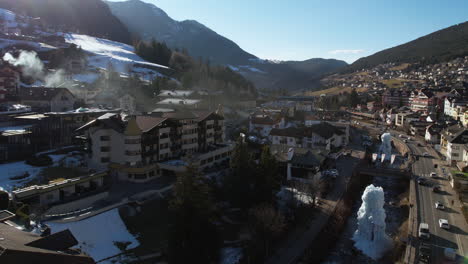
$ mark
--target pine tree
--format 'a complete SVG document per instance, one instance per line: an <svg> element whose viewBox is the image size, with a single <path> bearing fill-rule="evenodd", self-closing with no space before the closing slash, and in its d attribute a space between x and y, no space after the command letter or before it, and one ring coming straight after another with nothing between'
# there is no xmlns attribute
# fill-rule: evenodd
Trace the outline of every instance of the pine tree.
<svg viewBox="0 0 468 264"><path fill-rule="evenodd" d="M262 151L259 162L258 167L256 171L255 178L255 200L259 203L273 203L275 195L280 189L280 182L281 180L278 171L278 164L274 156L270 152L269 146L265 146Z"/></svg>
<svg viewBox="0 0 468 264"><path fill-rule="evenodd" d="M216 227L213 223L215 212L215 208L211 197L211 193L209 188L202 180L196 168L189 166L186 172L178 176L174 188L174 197L170 203L170 207L174 215L174 221L171 234L169 240L169 259L170 263L213 263L217 261L219 254L220 243Z"/></svg>

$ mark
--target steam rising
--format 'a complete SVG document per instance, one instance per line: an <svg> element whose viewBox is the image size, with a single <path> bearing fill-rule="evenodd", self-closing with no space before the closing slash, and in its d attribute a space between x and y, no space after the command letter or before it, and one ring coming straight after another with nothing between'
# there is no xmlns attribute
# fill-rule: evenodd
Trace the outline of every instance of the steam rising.
<svg viewBox="0 0 468 264"><path fill-rule="evenodd" d="M36 52L32 51L21 51L17 59L12 54L8 53L4 54L3 60L13 65L21 68L24 76L34 78L35 80L39 79L44 81L46 87L57 87L63 85L66 81L65 74L64 70L61 69L51 73L47 73L42 62L38 57Z"/></svg>
<svg viewBox="0 0 468 264"><path fill-rule="evenodd" d="M3 58L3 60L8 62L12 65L22 67L23 73L26 77L31 77L37 79L42 79L44 76L44 65L41 60L37 57L37 53L33 51L21 51L21 52L18 58L16 58L12 55L10 53L6 53Z"/></svg>

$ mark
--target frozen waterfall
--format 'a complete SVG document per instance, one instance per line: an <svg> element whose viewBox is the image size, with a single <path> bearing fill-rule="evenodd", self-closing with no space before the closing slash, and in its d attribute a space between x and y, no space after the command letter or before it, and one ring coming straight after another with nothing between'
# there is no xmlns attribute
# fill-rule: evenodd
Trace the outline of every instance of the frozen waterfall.
<svg viewBox="0 0 468 264"><path fill-rule="evenodd" d="M375 260L380 259L386 251L390 249L392 245L392 241L385 232L386 226L385 220L386 216L384 208L384 192L382 187L375 187L373 184L366 187L362 197L363 202L357 214L358 223L358 227L352 239L355 241L355 247L362 251L365 254Z"/></svg>

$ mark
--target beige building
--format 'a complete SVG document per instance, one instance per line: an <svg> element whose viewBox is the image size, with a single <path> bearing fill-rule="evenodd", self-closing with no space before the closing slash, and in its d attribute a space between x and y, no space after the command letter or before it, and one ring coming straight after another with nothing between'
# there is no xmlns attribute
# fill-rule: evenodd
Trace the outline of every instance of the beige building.
<svg viewBox="0 0 468 264"><path fill-rule="evenodd" d="M117 176L121 180L126 180L136 182L145 182L171 171L175 172L185 166L188 159L195 165L210 166L217 162L221 162L229 157L232 147L224 144L225 138L224 118L214 112L198 111L177 112L163 113L158 116L152 115L145 115L129 116L126 120L117 114L106 114L90 122L78 130L83 131L88 139L89 161L89 166L98 169L111 169L112 174Z"/></svg>

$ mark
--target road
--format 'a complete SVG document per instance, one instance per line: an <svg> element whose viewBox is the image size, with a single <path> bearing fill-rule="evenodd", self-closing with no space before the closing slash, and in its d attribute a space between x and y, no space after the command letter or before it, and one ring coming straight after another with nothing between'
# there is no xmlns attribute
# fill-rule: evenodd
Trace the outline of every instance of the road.
<svg viewBox="0 0 468 264"><path fill-rule="evenodd" d="M468 245L467 228L466 222L460 210L458 201L452 206L451 201L455 199L454 193L450 185L441 168L442 161L438 160L436 156L423 156L424 153L433 153L430 149L412 140L407 144L415 156L420 157L414 163L412 167L412 171L415 176L413 180L417 181L417 177L421 177L426 180L427 184L415 184L416 188L416 197L418 205L418 223L428 223L431 235L431 239L427 242L431 245L432 250L431 263L444 263L444 248L456 248L459 256L467 256ZM447 219L451 226L450 230L446 230L439 227L438 219ZM444 210L436 209L435 204L437 201L442 202L446 208ZM437 193L432 191L434 186L439 186L442 191ZM430 172L436 172L438 176L436 179L430 177ZM434 168L434 164L438 164L438 168Z"/></svg>
<svg viewBox="0 0 468 264"><path fill-rule="evenodd" d="M361 143L360 134L354 133L352 134L353 141L348 148L351 152L351 156L341 156L338 160L336 164L340 176L337 179L334 184L333 190L329 193L325 199L321 199L322 202L316 215L309 223L308 227L298 227L291 231L288 236L275 251L265 262L267 264L287 264L296 263L302 257L304 253L327 222L337 203L342 196L346 189L347 184L352 175L353 170L364 156L364 152Z"/></svg>

